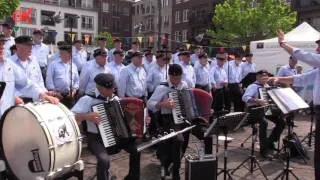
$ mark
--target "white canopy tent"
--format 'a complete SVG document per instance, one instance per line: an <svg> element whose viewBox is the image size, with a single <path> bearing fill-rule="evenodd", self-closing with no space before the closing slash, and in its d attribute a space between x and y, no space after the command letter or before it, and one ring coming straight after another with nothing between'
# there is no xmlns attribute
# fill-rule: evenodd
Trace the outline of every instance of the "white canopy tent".
<svg viewBox="0 0 320 180"><path fill-rule="evenodd" d="M279 46L277 38L268 39L264 40L250 42L250 48L253 55L253 60L256 65L258 69L265 69L274 74L276 73L277 69L281 66L288 64L289 54L283 49ZM320 39L320 33L307 23L304 22L298 26L286 34L285 33L285 38L286 42L304 50L311 52L315 52L317 45L315 41ZM305 71L309 66L303 63L297 62L302 65Z"/></svg>

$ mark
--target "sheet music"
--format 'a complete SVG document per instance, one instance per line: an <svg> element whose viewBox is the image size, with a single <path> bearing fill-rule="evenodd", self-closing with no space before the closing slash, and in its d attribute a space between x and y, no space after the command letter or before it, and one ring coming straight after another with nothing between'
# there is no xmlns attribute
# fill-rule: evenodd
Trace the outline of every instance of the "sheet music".
<svg viewBox="0 0 320 180"><path fill-rule="evenodd" d="M277 88L279 89L274 89L267 91L270 96L275 103L276 103L279 108L284 114L288 114L290 112L301 109L308 108L309 106L299 95L290 88Z"/></svg>

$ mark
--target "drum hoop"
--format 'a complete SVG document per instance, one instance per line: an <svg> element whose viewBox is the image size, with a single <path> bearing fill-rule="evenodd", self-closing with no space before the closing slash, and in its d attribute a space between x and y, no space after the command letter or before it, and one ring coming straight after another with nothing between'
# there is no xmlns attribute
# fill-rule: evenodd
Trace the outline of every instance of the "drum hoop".
<svg viewBox="0 0 320 180"><path fill-rule="evenodd" d="M77 124L75 124L76 121L74 115L71 111L67 111L68 109L60 103L58 105L61 109L62 110L66 113L68 117L72 116L73 117L73 121L71 121L71 123L73 127L76 132L76 140L78 143L78 154L77 158L79 158L75 160L75 162L81 158L82 143L79 139L80 136L81 138L81 134L79 128Z"/></svg>
<svg viewBox="0 0 320 180"><path fill-rule="evenodd" d="M49 167L48 172L52 172L54 168L55 162L55 158L56 156L55 151L54 151L51 149L49 149L50 146L53 146L53 139L51 135L48 127L46 122L45 121L41 122L44 124L42 126L39 120L41 116L42 117L38 112L36 112L32 105L31 107L30 104L35 104L33 103L29 103L22 107L24 107L29 111L34 114L34 115L37 119L41 128L42 128L43 132L46 136L47 142L48 144L48 149L50 157L49 159L50 163L49 161L50 166ZM49 134L50 136L50 137L48 136ZM42 103L41 101L40 103Z"/></svg>

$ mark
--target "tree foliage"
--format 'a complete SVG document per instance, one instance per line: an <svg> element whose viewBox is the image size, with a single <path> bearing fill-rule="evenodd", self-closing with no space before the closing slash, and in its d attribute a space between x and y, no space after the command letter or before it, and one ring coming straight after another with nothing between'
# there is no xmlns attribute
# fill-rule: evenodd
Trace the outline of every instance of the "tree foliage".
<svg viewBox="0 0 320 180"><path fill-rule="evenodd" d="M0 19L7 18L5 17L11 16L11 15L16 9L20 4L20 0L0 0Z"/></svg>
<svg viewBox="0 0 320 180"><path fill-rule="evenodd" d="M208 34L212 36L215 42L220 45L227 46L231 46L235 44L240 45L247 45L250 41L263 39L275 36L276 29L280 28L286 31L290 30L296 23L296 19L297 13L291 10L291 6L283 0L225 0L223 4L218 4L215 8L215 14L212 20L214 25L215 26L208 30Z"/></svg>
<svg viewBox="0 0 320 180"><path fill-rule="evenodd" d="M112 33L106 32L101 32L101 34L100 32L96 38L97 39L101 37L105 37L107 39L107 43L106 48L111 49L109 48L113 48L113 38L111 34Z"/></svg>

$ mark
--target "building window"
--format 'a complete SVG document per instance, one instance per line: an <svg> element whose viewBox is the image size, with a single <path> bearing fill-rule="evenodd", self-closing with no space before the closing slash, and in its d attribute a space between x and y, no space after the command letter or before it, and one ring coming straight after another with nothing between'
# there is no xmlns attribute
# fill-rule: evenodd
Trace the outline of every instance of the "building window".
<svg viewBox="0 0 320 180"><path fill-rule="evenodd" d="M136 6L136 14L139 15L140 13L140 11L139 6Z"/></svg>
<svg viewBox="0 0 320 180"><path fill-rule="evenodd" d="M175 31L175 41L180 41L180 31Z"/></svg>
<svg viewBox="0 0 320 180"><path fill-rule="evenodd" d="M88 33L82 33L81 35L81 39L85 46L86 45L92 45L93 39L93 35Z"/></svg>
<svg viewBox="0 0 320 180"><path fill-rule="evenodd" d="M55 12L51 11L46 11L42 10L41 13L41 25L51 26L55 26L55 23L52 19L53 15L54 17Z"/></svg>
<svg viewBox="0 0 320 180"><path fill-rule="evenodd" d="M105 27L109 26L108 23L108 18L107 17L103 17L102 21L103 27Z"/></svg>
<svg viewBox="0 0 320 180"><path fill-rule="evenodd" d="M82 0L81 3L81 7L85 9L92 9L93 7L93 0Z"/></svg>
<svg viewBox="0 0 320 180"><path fill-rule="evenodd" d="M119 12L117 5L116 4L112 4L112 15L114 16L118 16L119 15L118 10Z"/></svg>
<svg viewBox="0 0 320 180"><path fill-rule="evenodd" d="M69 44L72 44L74 40L76 40L78 36L79 35L75 32L72 32L72 33L68 31L65 31L64 34L64 41Z"/></svg>
<svg viewBox="0 0 320 180"><path fill-rule="evenodd" d="M188 22L188 17L189 11L190 10L186 9L184 10L183 11L183 22Z"/></svg>
<svg viewBox="0 0 320 180"><path fill-rule="evenodd" d="M164 27L168 27L169 25L169 16L167 15L166 14L163 18L163 23Z"/></svg>
<svg viewBox="0 0 320 180"><path fill-rule="evenodd" d="M102 6L103 13L104 12L109 12L109 3L105 3L105 1Z"/></svg>
<svg viewBox="0 0 320 180"><path fill-rule="evenodd" d="M123 23L123 29L124 31L129 32L130 30L130 28L129 23Z"/></svg>
<svg viewBox="0 0 320 180"><path fill-rule="evenodd" d="M90 16L82 16L81 20L82 19L81 27L84 29L88 29L91 30L93 29L94 17Z"/></svg>
<svg viewBox="0 0 320 180"><path fill-rule="evenodd" d="M181 0L176 0L176 4L182 3L181 2Z"/></svg>
<svg viewBox="0 0 320 180"><path fill-rule="evenodd" d="M169 0L165 0L165 6L169 6Z"/></svg>
<svg viewBox="0 0 320 180"><path fill-rule="evenodd" d="M32 36L34 29L35 28L31 28L21 27L20 29L20 33L21 35Z"/></svg>
<svg viewBox="0 0 320 180"><path fill-rule="evenodd" d="M180 13L181 12L177 11L175 13L175 23L180 23Z"/></svg>
<svg viewBox="0 0 320 180"><path fill-rule="evenodd" d="M76 7L76 0L62 0L64 1L60 1L60 6L64 7L68 6L66 7Z"/></svg>
<svg viewBox="0 0 320 180"><path fill-rule="evenodd" d="M122 11L122 15L127 16L129 16L129 8L125 7L124 7Z"/></svg>
<svg viewBox="0 0 320 180"><path fill-rule="evenodd" d="M56 42L55 38L57 34L58 33L54 30L48 30L44 32L43 43L48 44L55 44Z"/></svg>
<svg viewBox="0 0 320 180"><path fill-rule="evenodd" d="M120 30L120 24L119 20L114 19L113 21L113 25L112 28L113 32L117 32L117 34Z"/></svg>
<svg viewBox="0 0 320 180"><path fill-rule="evenodd" d="M182 31L182 42L187 42L187 35L188 29L187 31L186 29Z"/></svg>
<svg viewBox="0 0 320 180"><path fill-rule="evenodd" d="M74 17L78 16L74 14L67 14L66 12L65 17L65 21L64 19L65 24L64 27L67 28L72 28L70 27L75 28L77 28L78 24L77 21L78 23L78 19Z"/></svg>
<svg viewBox="0 0 320 180"><path fill-rule="evenodd" d="M20 23L23 24L31 24L35 25L37 24L36 22L36 18L37 14L36 13L36 9L32 8L31 7L32 11L32 12L29 19L28 17L28 20L23 20L23 22L20 18ZM20 14L17 15L21 18L21 14L29 10L29 8L23 7L21 7L20 10Z"/></svg>

